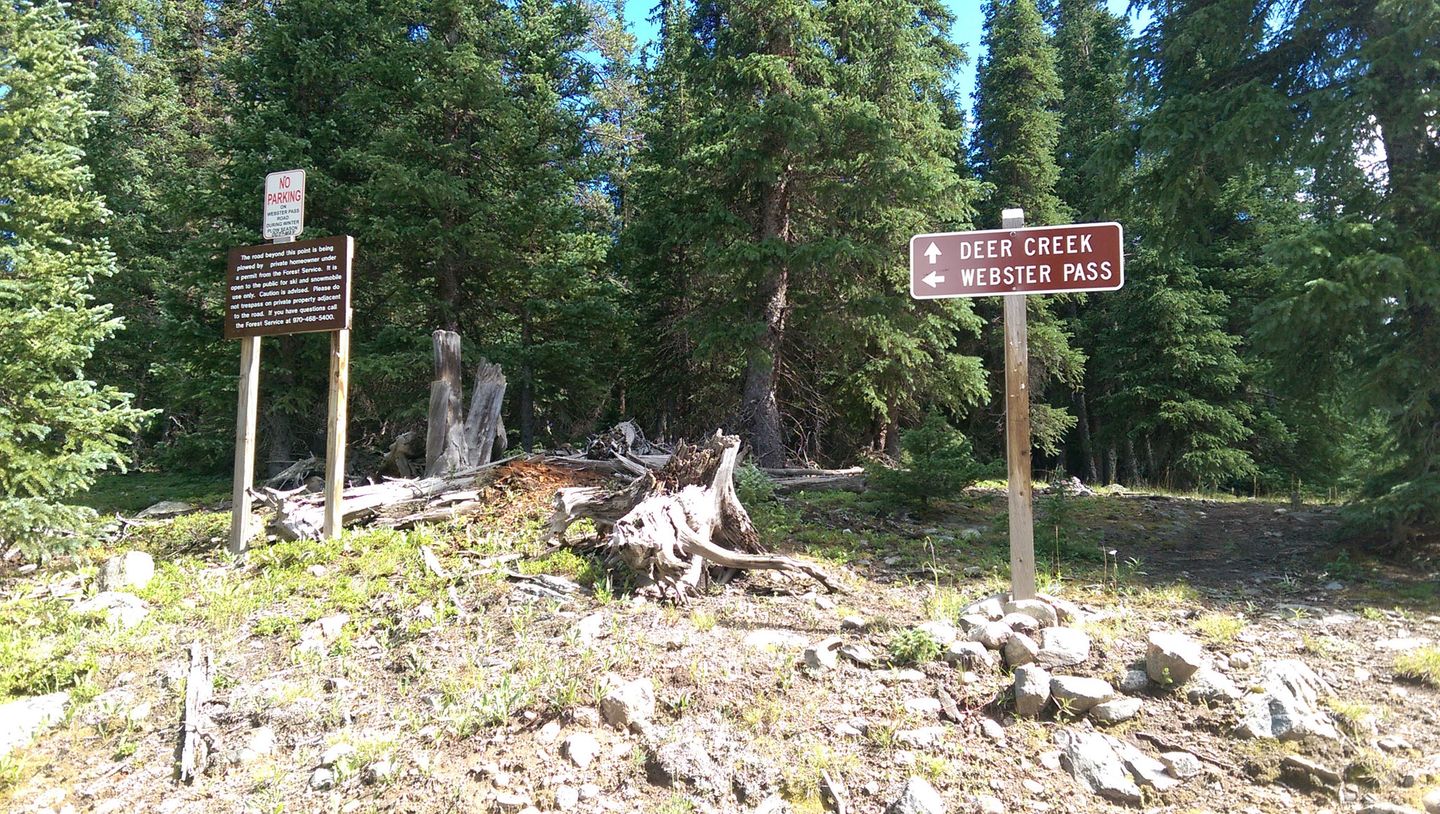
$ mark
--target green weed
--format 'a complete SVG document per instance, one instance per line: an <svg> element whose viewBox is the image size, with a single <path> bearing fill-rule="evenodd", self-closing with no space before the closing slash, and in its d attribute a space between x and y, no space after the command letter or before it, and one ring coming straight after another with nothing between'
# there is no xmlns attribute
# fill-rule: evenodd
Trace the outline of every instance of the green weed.
<svg viewBox="0 0 1440 814"><path fill-rule="evenodd" d="M1427 684L1434 687L1440 687L1440 647L1426 646L1400 654L1395 659L1394 666L1397 676Z"/></svg>

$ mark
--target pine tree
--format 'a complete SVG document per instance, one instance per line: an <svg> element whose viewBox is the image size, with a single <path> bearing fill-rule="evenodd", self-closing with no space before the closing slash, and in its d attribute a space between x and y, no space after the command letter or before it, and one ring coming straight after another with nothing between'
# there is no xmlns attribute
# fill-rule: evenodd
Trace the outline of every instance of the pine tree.
<svg viewBox="0 0 1440 814"><path fill-rule="evenodd" d="M122 327L107 305L95 305L89 290L96 279L114 272L114 258L100 232L107 212L93 185L80 148L93 118L87 89L94 76L82 56L78 27L56 2L0 4L0 87L6 88L0 115L0 265L0 548L16 544L37 553L56 546L60 533L85 519L87 511L61 502L91 484L97 472L126 464L123 448L146 414L132 407L129 395L90 382L84 371L98 344Z"/></svg>

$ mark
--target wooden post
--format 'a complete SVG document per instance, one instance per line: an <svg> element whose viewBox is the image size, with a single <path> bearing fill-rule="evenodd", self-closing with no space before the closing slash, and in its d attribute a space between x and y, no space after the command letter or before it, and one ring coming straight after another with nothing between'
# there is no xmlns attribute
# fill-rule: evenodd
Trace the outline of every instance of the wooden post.
<svg viewBox="0 0 1440 814"><path fill-rule="evenodd" d="M1004 295L1004 317L1009 530L1010 540L1012 599L1032 599L1035 594L1035 566L1033 537L1030 420L1026 294ZM1002 217L1002 228L1022 228L1024 224L1023 209L1006 209Z"/></svg>
<svg viewBox="0 0 1440 814"><path fill-rule="evenodd" d="M235 458L233 471L232 518L229 546L231 554L244 555L250 535L251 501L249 490L253 483L257 425L260 363L260 336L241 337L240 367Z"/></svg>
<svg viewBox="0 0 1440 814"><path fill-rule="evenodd" d="M344 329L331 333L329 404L328 411L324 525L323 532L326 539L337 537L342 531L342 495L345 485L348 403L348 362L350 343L350 330Z"/></svg>

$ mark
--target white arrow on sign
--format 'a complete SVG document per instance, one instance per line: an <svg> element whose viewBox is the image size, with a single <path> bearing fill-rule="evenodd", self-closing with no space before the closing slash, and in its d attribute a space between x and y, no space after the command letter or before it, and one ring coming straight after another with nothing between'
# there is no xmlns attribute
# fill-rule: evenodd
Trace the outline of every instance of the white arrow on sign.
<svg viewBox="0 0 1440 814"><path fill-rule="evenodd" d="M934 265L937 258L943 254L934 242L931 242L924 253L929 258L929 264Z"/></svg>
<svg viewBox="0 0 1440 814"><path fill-rule="evenodd" d="M932 270L926 277L922 278L922 281L929 285L931 288L935 288L937 284L945 281L945 277L937 274Z"/></svg>

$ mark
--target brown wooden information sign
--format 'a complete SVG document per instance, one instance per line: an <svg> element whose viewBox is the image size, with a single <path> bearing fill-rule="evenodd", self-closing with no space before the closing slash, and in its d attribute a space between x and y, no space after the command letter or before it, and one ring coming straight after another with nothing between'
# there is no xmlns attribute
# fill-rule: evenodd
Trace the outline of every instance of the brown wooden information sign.
<svg viewBox="0 0 1440 814"><path fill-rule="evenodd" d="M910 241L911 295L918 299L991 296L1013 294L1050 294L1116 290L1124 285L1123 236L1120 223L1100 223L916 235Z"/></svg>
<svg viewBox="0 0 1440 814"><path fill-rule="evenodd" d="M350 281L355 241L347 235L305 241L259 245L230 249L228 265L224 335L227 339L349 329Z"/></svg>

